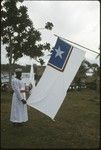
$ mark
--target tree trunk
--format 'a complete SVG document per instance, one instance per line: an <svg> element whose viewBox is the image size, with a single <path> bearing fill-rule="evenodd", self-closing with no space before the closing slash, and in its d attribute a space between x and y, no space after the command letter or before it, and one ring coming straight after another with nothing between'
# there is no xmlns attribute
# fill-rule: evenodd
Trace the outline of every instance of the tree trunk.
<svg viewBox="0 0 101 150"><path fill-rule="evenodd" d="M9 84L11 85L12 73L12 65L9 60Z"/></svg>
<svg viewBox="0 0 101 150"><path fill-rule="evenodd" d="M11 87L12 72L12 45L11 36L9 28L8 27L8 32L9 38L10 44L9 42L10 46L10 52L9 65L9 83Z"/></svg>

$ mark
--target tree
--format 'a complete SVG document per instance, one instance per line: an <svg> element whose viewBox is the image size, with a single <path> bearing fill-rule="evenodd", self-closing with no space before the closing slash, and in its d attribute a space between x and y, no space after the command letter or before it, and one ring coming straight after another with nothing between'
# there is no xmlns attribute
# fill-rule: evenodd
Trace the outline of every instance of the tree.
<svg viewBox="0 0 101 150"><path fill-rule="evenodd" d="M46 29L51 30L52 30L53 24L51 22L47 22L45 26Z"/></svg>
<svg viewBox="0 0 101 150"><path fill-rule="evenodd" d="M27 13L27 7L26 7L22 5L19 7L17 6L18 2L22 3L25 0L2 0L1 3L1 39L2 43L6 45L7 57L9 61L9 82L11 83L12 68L12 64L13 64L20 58L24 55L26 55L36 59L39 57L44 55L44 54L43 50L47 50L46 49L50 50L50 43L40 44L41 38L41 33L33 27L33 24L29 17ZM47 24L46 22L45 28L51 30L53 26L53 24L49 22Z"/></svg>
<svg viewBox="0 0 101 150"><path fill-rule="evenodd" d="M84 81L85 79L85 83L87 86L88 87L92 89L96 90L97 95L98 94L99 88L99 82L100 78L99 80L100 74L100 66L99 68L98 64L94 63L92 65L89 61L85 60L84 60L81 65L77 73L75 78L74 79L73 83L79 87L80 90L81 88L83 79ZM89 71L90 69L92 73L92 76L88 76L90 77L88 78L87 74ZM91 80L90 82L88 81Z"/></svg>
<svg viewBox="0 0 101 150"><path fill-rule="evenodd" d="M99 87L100 73L100 66L99 68L98 64L94 63L91 65L91 68L93 73L92 77L93 75L93 78L95 78L96 91L97 95L99 91Z"/></svg>
<svg viewBox="0 0 101 150"><path fill-rule="evenodd" d="M84 79L85 80L87 77L87 73L91 66L91 63L86 60L84 60L81 65L75 77L73 82L74 82L76 86L78 86L79 89L81 89L81 87Z"/></svg>
<svg viewBox="0 0 101 150"><path fill-rule="evenodd" d="M44 30L42 29L52 30L53 26L54 25L50 22L48 22L44 25L46 26L42 28L38 28L38 30Z"/></svg>
<svg viewBox="0 0 101 150"><path fill-rule="evenodd" d="M92 72L94 77L95 75L96 77L97 72L99 67L98 64L94 63L91 65Z"/></svg>

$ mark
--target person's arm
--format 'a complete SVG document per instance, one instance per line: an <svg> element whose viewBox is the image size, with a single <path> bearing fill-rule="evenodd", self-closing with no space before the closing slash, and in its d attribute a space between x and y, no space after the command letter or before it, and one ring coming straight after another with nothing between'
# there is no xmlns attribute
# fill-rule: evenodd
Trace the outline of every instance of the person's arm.
<svg viewBox="0 0 101 150"><path fill-rule="evenodd" d="M29 91L32 90L33 86L30 82L29 87Z"/></svg>
<svg viewBox="0 0 101 150"><path fill-rule="evenodd" d="M20 90L21 93L26 92L26 90Z"/></svg>
<svg viewBox="0 0 101 150"><path fill-rule="evenodd" d="M21 93L26 92L24 93L29 93L29 91L27 90L20 90Z"/></svg>

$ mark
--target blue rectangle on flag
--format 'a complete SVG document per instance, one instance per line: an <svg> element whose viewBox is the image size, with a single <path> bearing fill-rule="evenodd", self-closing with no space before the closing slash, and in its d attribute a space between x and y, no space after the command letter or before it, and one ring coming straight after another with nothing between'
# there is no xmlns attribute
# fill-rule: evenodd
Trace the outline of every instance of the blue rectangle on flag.
<svg viewBox="0 0 101 150"><path fill-rule="evenodd" d="M55 46L53 49L53 51L50 59L48 63L48 65L49 65L58 70L63 71L64 71L64 69L70 56L71 52L73 47L67 43L58 38Z"/></svg>

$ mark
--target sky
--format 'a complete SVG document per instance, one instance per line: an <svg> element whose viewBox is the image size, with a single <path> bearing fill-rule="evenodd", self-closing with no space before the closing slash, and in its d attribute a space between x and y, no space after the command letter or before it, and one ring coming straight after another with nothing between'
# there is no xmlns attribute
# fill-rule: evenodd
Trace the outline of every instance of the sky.
<svg viewBox="0 0 101 150"><path fill-rule="evenodd" d="M39 0L41 1L24 1L22 4L28 7L28 14L33 23L33 26L37 29L42 28L44 27L46 22L52 22L54 26L52 31L46 30L39 30L42 34L42 43L50 42L52 48L55 45L57 38L54 34L81 45L97 52L99 52L100 40L100 5L99 1L43 1ZM95 59L97 55L97 54L90 52L87 50L80 47L77 48L80 48L86 51L86 54L85 59L86 59L92 63L98 63L99 65L99 58ZM23 65L34 63L37 63L25 55L24 57L19 59L17 62L18 64ZM3 64L8 63L6 56L6 55L5 46L1 47L1 63ZM47 64L48 61L50 57L47 51L46 52L44 58Z"/></svg>

